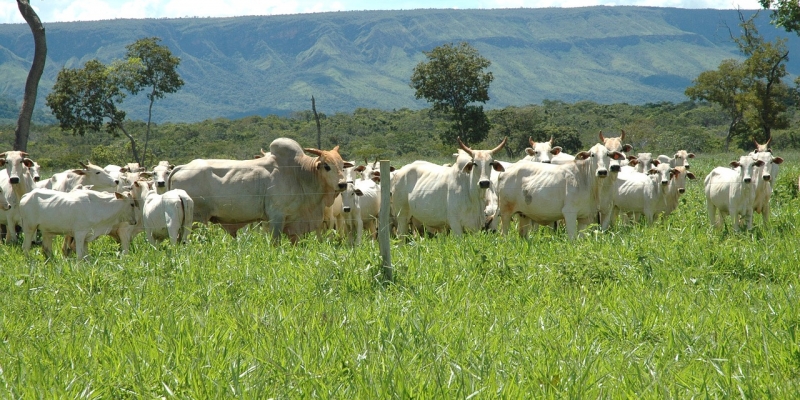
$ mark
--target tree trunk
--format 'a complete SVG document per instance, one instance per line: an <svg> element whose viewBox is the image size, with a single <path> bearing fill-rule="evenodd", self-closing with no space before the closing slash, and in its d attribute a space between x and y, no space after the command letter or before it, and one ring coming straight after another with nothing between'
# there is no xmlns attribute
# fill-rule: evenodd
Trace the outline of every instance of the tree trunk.
<svg viewBox="0 0 800 400"><path fill-rule="evenodd" d="M26 83L23 101L21 106L15 131L15 137L14 150L23 151L27 151L27 145L30 131L30 127L32 115L35 105L38 91L38 85L44 69L46 61L47 50L45 29L38 16L30 5L29 0L17 0L19 10L31 29L34 39L34 43L35 47L34 52L33 62L27 78Z"/></svg>
<svg viewBox="0 0 800 400"><path fill-rule="evenodd" d="M312 97L312 109L314 117L316 122L317 132L317 149L322 149L321 142L321 127L318 115L315 106L315 100L313 94Z"/></svg>
<svg viewBox="0 0 800 400"><path fill-rule="evenodd" d="M136 146L136 142L134 138L128 132L124 127L121 121L118 125L119 127L128 138L130 141L134 160L140 164L140 167L144 165L142 160L139 157L138 150Z"/></svg>
<svg viewBox="0 0 800 400"><path fill-rule="evenodd" d="M148 117L147 126L144 144L143 149L143 155L142 153L143 160L139 165L146 168L147 150L151 128L152 107L155 99L155 97L152 92L149 97L150 101L148 112ZM155 86L152 91L155 92Z"/></svg>

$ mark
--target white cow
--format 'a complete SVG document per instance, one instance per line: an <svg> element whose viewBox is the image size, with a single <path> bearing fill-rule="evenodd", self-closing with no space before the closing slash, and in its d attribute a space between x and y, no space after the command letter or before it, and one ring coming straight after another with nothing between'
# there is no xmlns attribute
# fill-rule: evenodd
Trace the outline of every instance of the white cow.
<svg viewBox="0 0 800 400"><path fill-rule="evenodd" d="M88 186L92 186L93 190L98 191L112 192L116 191L119 180L115 180L107 171L100 167L89 162L85 164L80 162L84 169L77 169L69 170L55 174L49 179L36 183L36 188L42 188L51 189L64 192L69 192L79 185Z"/></svg>
<svg viewBox="0 0 800 400"><path fill-rule="evenodd" d="M27 152L17 151L9 151L0 154L0 167L4 167L0 172L0 189L5 200L3 201L11 206L7 209L0 210L0 216L5 217L0 223L6 225L6 243L16 242L17 238L16 230L16 226L20 225L19 204L23 195L34 189L35 183L31 174L31 170L34 166L34 162L29 158Z"/></svg>
<svg viewBox="0 0 800 400"><path fill-rule="evenodd" d="M206 224L210 222L219 223L230 235L235 236L239 229L254 222L269 221L273 241L278 241L284 232L294 244L303 235L317 230L322 224L324 207L332 205L337 194L347 188L342 170L353 165L343 161L338 152L338 146L329 151L314 149L303 149L295 140L280 137L270 144L270 152L258 159L244 160L194 160L188 164L176 166L169 178L168 189L184 189L195 202L194 221ZM306 155L304 151L314 154L316 158Z"/></svg>
<svg viewBox="0 0 800 400"><path fill-rule="evenodd" d="M756 190L753 181L754 169L763 166L764 162L747 155L729 163L732 168L720 167L714 168L705 179L705 191L708 214L711 224L718 228L724 226L724 219L725 215L731 215L734 230L738 231L742 222L746 222L747 230L752 229L752 220ZM716 217L719 211L719 218Z"/></svg>
<svg viewBox="0 0 800 400"><path fill-rule="evenodd" d="M167 191L163 194L158 194L156 190L151 188L149 183L138 181L133 183L132 196L138 201L141 212L141 219L147 239L151 245L156 246L159 241L169 238L172 244L185 243L191 230L194 202L183 189L174 189Z"/></svg>
<svg viewBox="0 0 800 400"><path fill-rule="evenodd" d="M365 229L374 237L379 216L381 202L380 195L380 185L370 180L359 180L353 183L348 183L347 189L341 194L342 202L343 232L348 239L349 243L358 245L362 242L363 232Z"/></svg>
<svg viewBox="0 0 800 400"><path fill-rule="evenodd" d="M105 193L88 190L79 190L67 193L49 189L35 189L23 196L20 205L24 237L23 250L27 256L37 229L41 230L43 251L47 258L52 258L52 241L55 235L69 235L75 239L77 256L80 260L87 256L87 243L109 232L117 222L126 221L135 225L136 221L136 213L133 196L116 193Z"/></svg>
<svg viewBox="0 0 800 400"><path fill-rule="evenodd" d="M685 150L679 150L671 157L664 155L659 155L657 159L661 162L669 163L671 167L677 167L679 166L688 169L690 168L690 163L689 159L695 158L695 153L690 153Z"/></svg>
<svg viewBox="0 0 800 400"><path fill-rule="evenodd" d="M151 172L157 193L162 194L167 191L166 184L169 174L171 173L175 166L169 163L169 161L161 160L159 164L153 167Z"/></svg>
<svg viewBox="0 0 800 400"><path fill-rule="evenodd" d="M552 157L558 155L562 150L560 146L553 147L553 140L552 136L548 142L534 142L530 136L529 138L529 144L532 146L525 149L526 155L523 159L524 160L535 162L550 163Z"/></svg>
<svg viewBox="0 0 800 400"><path fill-rule="evenodd" d="M41 166L38 163L34 161L32 166L28 168L30 169L29 170L34 182L39 182L41 178L40 173Z"/></svg>
<svg viewBox="0 0 800 400"><path fill-rule="evenodd" d="M613 159L610 161L609 172L619 172L623 161L626 159L625 154L634 150L630 144L623 144L626 134L625 130L621 130L621 137L614 137L610 138L603 135L602 131L599 132L600 143L604 145L609 152L618 152L623 153L623 158L618 160Z"/></svg>
<svg viewBox="0 0 800 400"><path fill-rule="evenodd" d="M397 170L392 180L392 209L397 218L397 235L402 236L408 233L409 225L415 220L424 227L436 230L450 229L454 235L460 235L465 231L478 231L485 225L486 190L491 188L491 169L502 171L504 167L493 158L493 154L505 146L507 137L493 150L474 150L465 145L459 138L458 142L461 149L455 163L448 167L424 161L416 161Z"/></svg>
<svg viewBox="0 0 800 400"><path fill-rule="evenodd" d="M777 178L780 166L784 160L780 157L774 157L771 151L758 151L750 154L752 157L765 163L758 168L754 174L755 186L756 193L754 203L754 212L761 214L765 226L769 227L770 201L773 189L772 184Z"/></svg>
<svg viewBox="0 0 800 400"><path fill-rule="evenodd" d="M651 224L659 209L665 209L669 186L672 177L677 171L670 167L668 163L659 163L655 161L657 165L649 169L646 174L634 170L624 169L618 173L614 186L613 199L614 212L608 222L615 221L619 213L638 215L643 215L647 223ZM608 223L601 228L608 229Z"/></svg>
<svg viewBox="0 0 800 400"><path fill-rule="evenodd" d="M105 171L111 176L113 180L118 181L119 181L120 171L122 167L117 165L111 164L109 164L102 168Z"/></svg>
<svg viewBox="0 0 800 400"><path fill-rule="evenodd" d="M771 141L771 137L763 144L759 144L754 138L754 143L756 147L755 151L753 152L772 152L772 150L769 146L769 142Z"/></svg>
<svg viewBox="0 0 800 400"><path fill-rule="evenodd" d="M671 214L678 206L680 196L685 193L686 183L687 178L691 180L696 179L695 175L684 167L678 166L673 168L672 177L668 186L664 204L659 202L655 210L656 215L660 215L665 218Z"/></svg>
<svg viewBox="0 0 800 400"><path fill-rule="evenodd" d="M621 152L609 151L601 144L597 144L588 151L579 152L571 163L560 165L524 162L518 162L507 168L498 181L499 212L502 222L502 233L507 234L512 216L516 214L520 217L520 234L527 237L530 220L545 226L564 218L567 232L570 239L575 239L579 230L596 220L598 209L611 208L614 174L609 174L608 168L611 160L621 160L624 156Z"/></svg>

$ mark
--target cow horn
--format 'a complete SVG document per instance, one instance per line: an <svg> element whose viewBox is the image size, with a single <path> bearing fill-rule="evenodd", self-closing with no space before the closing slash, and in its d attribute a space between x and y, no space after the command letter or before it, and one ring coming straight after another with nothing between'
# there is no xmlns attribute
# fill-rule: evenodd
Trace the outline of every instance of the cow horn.
<svg viewBox="0 0 800 400"><path fill-rule="evenodd" d="M260 150L261 155L264 156L267 154L263 149L262 147Z"/></svg>
<svg viewBox="0 0 800 400"><path fill-rule="evenodd" d="M490 151L493 154L503 148L507 142L507 137L504 137L503 141L496 147Z"/></svg>
<svg viewBox="0 0 800 400"><path fill-rule="evenodd" d="M603 135L602 130L599 132L599 136L600 142L605 142L605 139Z"/></svg>
<svg viewBox="0 0 800 400"><path fill-rule="evenodd" d="M529 136L529 143L532 148L535 147L535 142L533 141L531 136Z"/></svg>
<svg viewBox="0 0 800 400"><path fill-rule="evenodd" d="M767 146L771 140L771 136L770 139L769 137L766 143L764 143L764 146Z"/></svg>
<svg viewBox="0 0 800 400"><path fill-rule="evenodd" d="M82 167L86 169L88 169L88 167L85 163L84 165L84 162L81 161L79 162Z"/></svg>
<svg viewBox="0 0 800 400"><path fill-rule="evenodd" d="M623 129L621 129L621 133L620 140L621 142L624 141L624 140L626 133Z"/></svg>
<svg viewBox="0 0 800 400"><path fill-rule="evenodd" d="M20 152L21 156L24 157L28 157L29 155L29 154L23 151L24 152Z"/></svg>
<svg viewBox="0 0 800 400"><path fill-rule="evenodd" d="M320 156L322 155L322 151L318 149L312 148L304 148L304 151L315 155Z"/></svg>
<svg viewBox="0 0 800 400"><path fill-rule="evenodd" d="M551 136L551 137L549 141L549 142L552 147L554 139L552 135Z"/></svg>
<svg viewBox="0 0 800 400"><path fill-rule="evenodd" d="M461 149L468 153L471 156L473 156L473 150L467 146L461 141L460 137L457 137L457 140Z"/></svg>
<svg viewBox="0 0 800 400"><path fill-rule="evenodd" d="M758 142L757 143L757 139L754 138L753 141L756 147L759 147L760 146Z"/></svg>

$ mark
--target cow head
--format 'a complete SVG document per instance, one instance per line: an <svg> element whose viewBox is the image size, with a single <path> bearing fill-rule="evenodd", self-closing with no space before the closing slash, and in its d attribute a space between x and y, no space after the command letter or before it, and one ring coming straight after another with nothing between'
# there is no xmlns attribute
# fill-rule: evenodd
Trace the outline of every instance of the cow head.
<svg viewBox="0 0 800 400"><path fill-rule="evenodd" d="M85 169L78 169L72 170L73 173L84 176L82 180L82 185L91 185L98 191L112 192L116 190L119 182L112 177L107 171L102 168L87 161L86 163L80 162L81 166Z"/></svg>
<svg viewBox="0 0 800 400"><path fill-rule="evenodd" d="M137 205L135 197L133 196L131 192L120 193L118 192L114 192L117 201L125 201L130 208L126 207L126 212L128 219L128 223L131 225L136 225L139 212L137 210Z"/></svg>
<svg viewBox="0 0 800 400"><path fill-rule="evenodd" d="M755 168L763 166L765 162L758 160L748 154L747 156L741 156L738 161L733 161L729 164L732 168L737 169L742 183L748 184L752 182L753 173Z"/></svg>
<svg viewBox="0 0 800 400"><path fill-rule="evenodd" d="M690 167L690 163L689 159L695 158L695 153L690 153L685 150L678 150L670 160L671 166L675 167L680 166L684 167L688 170Z"/></svg>
<svg viewBox="0 0 800 400"><path fill-rule="evenodd" d="M764 152L772 152L771 147L770 149L768 145L771 140L771 136L764 144L759 144L756 139L754 139L754 143L756 147L755 152L754 150L755 153Z"/></svg>
<svg viewBox="0 0 800 400"><path fill-rule="evenodd" d="M621 130L621 136L619 137L611 138L605 137L601 130L599 133L599 137L600 141L609 151L614 152L619 152L624 153L633 151L633 147L629 144L623 144L626 134L624 130ZM610 172L619 172L621 168L620 160L612 159L610 166ZM623 153L623 160L625 155Z"/></svg>
<svg viewBox="0 0 800 400"><path fill-rule="evenodd" d="M9 182L13 185L16 185L20 183L22 179L29 178L32 180L30 173L29 168L33 167L34 163L28 156L28 153L20 151L7 151L9 152L0 153L0 165L5 167L9 178Z"/></svg>
<svg viewBox="0 0 800 400"><path fill-rule="evenodd" d="M351 162L344 162L339 152L339 146L337 145L332 150L328 151L311 148L305 148L304 151L316 155L315 166L323 181L327 183L328 187L335 188L335 192L339 193L345 190L347 185L344 175L344 168L353 168L354 164ZM331 204L335 195L329 199ZM329 205L326 200L326 205Z"/></svg>
<svg viewBox="0 0 800 400"><path fill-rule="evenodd" d="M662 189L666 189L670 181L673 176L673 170L668 163L660 163L649 169L648 174L651 175L652 179L662 187Z"/></svg>
<svg viewBox="0 0 800 400"><path fill-rule="evenodd" d="M777 178L777 175L779 170L779 166L784 160L780 157L774 157L771 151L763 151L751 153L752 157L763 162L763 166L759 167L758 173L764 181L770 181Z"/></svg>
<svg viewBox="0 0 800 400"><path fill-rule="evenodd" d="M681 194L685 193L686 182L686 178L693 180L697 178L693 173L688 171L685 167L678 166L672 169L673 173L673 183L677 188L677 193Z"/></svg>
<svg viewBox="0 0 800 400"><path fill-rule="evenodd" d="M616 151L610 151L602 144L598 143L588 151L582 151L575 156L576 160L590 160L589 167L596 177L603 178L609 175L609 167L613 161L618 162L626 157L623 153Z"/></svg>
<svg viewBox="0 0 800 400"><path fill-rule="evenodd" d="M349 213L355 210L359 207L359 197L364 196L362 190L356 187L354 183L348 183L345 191L341 193L342 199L342 212Z"/></svg>
<svg viewBox="0 0 800 400"><path fill-rule="evenodd" d="M151 173L156 187L161 188L165 188L167 179L170 174L175 167L167 161L160 161L158 165L154 166Z"/></svg>
<svg viewBox="0 0 800 400"><path fill-rule="evenodd" d="M507 137L502 140L500 144L491 150L474 150L464 144L458 136L457 140L460 148L465 153L472 159L461 169L465 172L478 177L478 184L481 189L488 189L491 185L491 169L500 172L505 170L501 163L493 159L493 154L503 148L507 142ZM474 174L473 171L477 166L478 174Z"/></svg>
<svg viewBox="0 0 800 400"><path fill-rule="evenodd" d="M559 154L562 150L562 148L557 146L553 148L553 140L552 136L548 142L534 142L530 136L529 139L529 143L531 147L525 149L527 156L523 159L534 162L550 163L552 156Z"/></svg>

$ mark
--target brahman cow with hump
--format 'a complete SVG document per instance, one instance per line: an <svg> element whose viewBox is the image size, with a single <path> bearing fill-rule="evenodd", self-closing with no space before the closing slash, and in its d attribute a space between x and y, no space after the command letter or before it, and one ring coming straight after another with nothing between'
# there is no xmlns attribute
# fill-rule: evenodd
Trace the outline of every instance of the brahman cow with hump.
<svg viewBox="0 0 800 400"><path fill-rule="evenodd" d="M448 167L424 161L416 161L397 170L391 182L392 188L392 207L397 219L397 235L407 235L412 220L417 224L434 231L451 230L454 235L460 235L465 231L478 231L485 225L486 191L491 189L491 169L501 171L505 169L492 155L506 145L507 137L493 150L472 150L458 138L460 148L458 157L453 165Z"/></svg>
<svg viewBox="0 0 800 400"><path fill-rule="evenodd" d="M43 252L48 259L52 256L52 243L54 235L67 235L74 238L78 258L83 259L87 254L87 243L110 232L113 226L122 221L128 221L132 226L136 224L136 212L133 198L128 194L95 192L91 190L77 190L67 193L49 189L35 189L21 198L20 207L24 237L23 250L27 256L37 229L41 229Z"/></svg>
<svg viewBox="0 0 800 400"><path fill-rule="evenodd" d="M731 168L723 167L716 167L705 177L705 194L707 201L707 210L711 224L718 228L723 227L725 215L731 215L734 230L738 232L743 219L746 224L748 230L752 229L752 221L756 191L755 185L753 181L754 169L763 166L764 162L749 155L745 155L730 163ZM720 215L717 220L717 211Z"/></svg>
<svg viewBox="0 0 800 400"><path fill-rule="evenodd" d="M609 218L611 209L614 174L609 174L610 161L625 158L621 152L609 151L603 144L597 144L588 151L581 151L571 163L559 165L525 162L518 162L508 167L504 173L500 175L498 183L499 213L503 224L502 233L507 234L513 214L519 215L520 235L527 236L530 220L545 226L564 218L567 232L570 239L575 239L578 232L596 220L599 209L608 209Z"/></svg>
<svg viewBox="0 0 800 400"><path fill-rule="evenodd" d="M168 189L184 189L195 202L194 221L219 223L234 238L239 229L253 222L269 221L273 240L277 242L283 232L294 244L302 235L316 230L322 224L324 207L332 205L337 194L347 188L342 169L353 166L348 162L344 162L338 151L338 146L329 151L310 148L304 149L293 139L279 138L270 143L270 151L260 158L247 160L212 160L196 159L187 164L176 166L168 179ZM312 157L305 154L304 150L316 156Z"/></svg>

